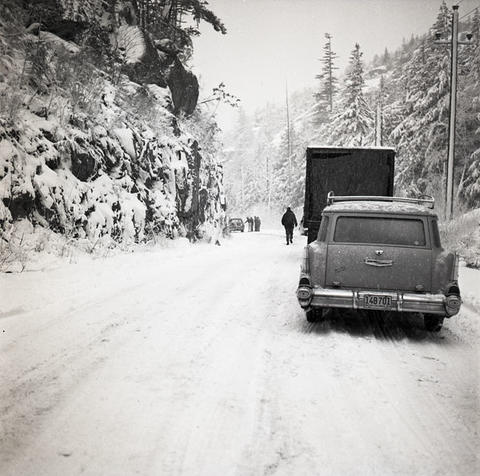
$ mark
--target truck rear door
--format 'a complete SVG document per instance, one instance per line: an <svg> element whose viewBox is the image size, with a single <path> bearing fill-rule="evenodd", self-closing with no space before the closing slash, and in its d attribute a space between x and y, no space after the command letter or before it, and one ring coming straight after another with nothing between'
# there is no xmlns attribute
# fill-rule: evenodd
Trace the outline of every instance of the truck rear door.
<svg viewBox="0 0 480 476"><path fill-rule="evenodd" d="M331 191L338 195L393 196L394 163L395 151L389 148L348 148L326 147L308 147L307 153L304 213L304 224L308 231L308 243L316 239L322 212L327 203L327 194Z"/></svg>

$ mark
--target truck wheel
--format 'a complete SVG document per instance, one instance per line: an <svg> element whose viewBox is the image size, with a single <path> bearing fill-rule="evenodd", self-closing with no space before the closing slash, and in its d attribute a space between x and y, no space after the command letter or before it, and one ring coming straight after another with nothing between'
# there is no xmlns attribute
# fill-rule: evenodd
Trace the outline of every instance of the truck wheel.
<svg viewBox="0 0 480 476"><path fill-rule="evenodd" d="M443 324L444 318L443 316L440 316L432 314L425 314L424 317L424 326L427 331L434 332L439 332L441 329Z"/></svg>
<svg viewBox="0 0 480 476"><path fill-rule="evenodd" d="M315 322L319 321L322 318L323 314L323 309L321 308L310 308L310 309L306 311L306 318L308 322Z"/></svg>

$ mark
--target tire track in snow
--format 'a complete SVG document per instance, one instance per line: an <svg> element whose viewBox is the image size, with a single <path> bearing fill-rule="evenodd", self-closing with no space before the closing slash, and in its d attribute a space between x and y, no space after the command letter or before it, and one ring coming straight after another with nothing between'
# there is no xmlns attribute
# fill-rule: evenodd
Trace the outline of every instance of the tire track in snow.
<svg viewBox="0 0 480 476"><path fill-rule="evenodd" d="M277 237L253 234L241 237L197 260L192 267L184 257L174 261L184 280L176 284L171 278L148 282L157 275L150 269L145 277L145 286L115 300L110 299L86 312L79 309L76 321L92 319L91 329L62 345L56 342L58 361L53 351L45 354L46 364L38 371L59 392L57 400L39 389L40 413L32 422L30 443L19 440L20 449L10 467L12 474L168 474L191 475L234 474L240 476L256 474L466 474L479 463L474 451L479 439L474 433L478 394L471 368L475 349L464 314L436 336L402 320L376 330L374 321L332 317L318 324L307 324L294 297L302 246L282 247ZM72 368L74 384L68 387L65 374ZM88 367L95 357L104 358L97 366ZM59 372L61 383L54 383L55 371ZM122 312L110 317L112 306ZM124 319L126 324L115 327L113 322ZM82 354L82 346L90 344L87 355ZM103 328L109 342L102 342ZM22 342L12 349L19 353Z"/></svg>
<svg viewBox="0 0 480 476"><path fill-rule="evenodd" d="M20 448L33 439L32 430L36 427L41 428L44 420L48 419L48 414L58 406L64 398L73 392L87 376L98 369L119 345L130 339L137 321L135 317L149 310L158 300L157 285L153 282L146 281L132 287L90 300L87 304L79 306L65 314L60 313L52 320L49 308L43 309L40 314L48 316L48 323L40 327L36 326L35 331L39 337L32 365L17 366L20 373L10 380L10 384L1 395L1 401L6 403L2 409L2 432L9 444L1 447L5 457L11 458ZM24 333L8 345L6 350L11 353L25 345L25 339L31 339L31 334ZM52 331L58 335L57 324L65 330L61 343L45 335ZM200 280L196 274L180 286L179 291L195 285ZM142 303L132 303L132 297L142 291ZM110 307L125 308L124 314L110 313ZM27 313L23 318L33 318L32 314ZM37 359L43 354L42 360Z"/></svg>

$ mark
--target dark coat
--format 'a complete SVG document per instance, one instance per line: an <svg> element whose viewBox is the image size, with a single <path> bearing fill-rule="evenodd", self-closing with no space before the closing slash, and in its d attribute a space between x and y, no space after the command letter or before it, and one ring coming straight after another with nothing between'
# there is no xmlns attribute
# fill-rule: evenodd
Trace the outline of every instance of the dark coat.
<svg viewBox="0 0 480 476"><path fill-rule="evenodd" d="M292 229L297 226L297 221L295 215L291 209L287 207L287 210L283 216L282 217L282 222L281 220L282 225L286 228L292 228Z"/></svg>

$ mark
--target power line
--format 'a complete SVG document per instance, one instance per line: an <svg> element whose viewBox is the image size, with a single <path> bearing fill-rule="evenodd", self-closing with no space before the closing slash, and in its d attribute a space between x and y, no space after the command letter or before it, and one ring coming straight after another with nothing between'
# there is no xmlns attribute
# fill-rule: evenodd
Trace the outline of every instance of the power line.
<svg viewBox="0 0 480 476"><path fill-rule="evenodd" d="M466 17L473 13L473 12L479 8L480 8L480 5L478 5L475 7L470 11L466 14L459 18L461 19L458 20L461 20Z"/></svg>

